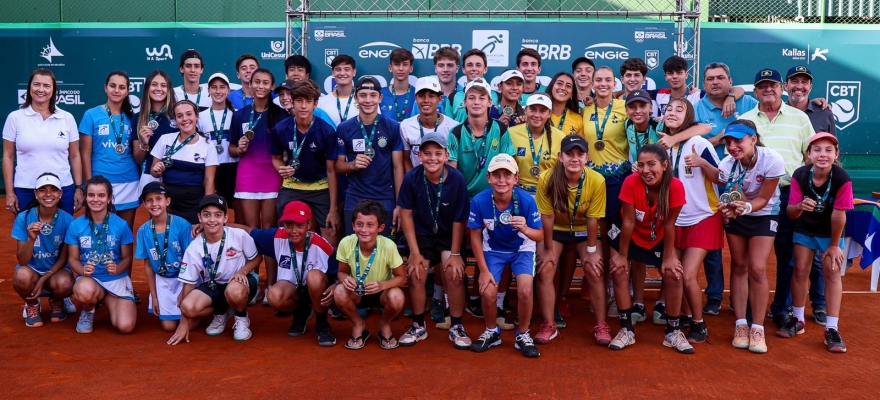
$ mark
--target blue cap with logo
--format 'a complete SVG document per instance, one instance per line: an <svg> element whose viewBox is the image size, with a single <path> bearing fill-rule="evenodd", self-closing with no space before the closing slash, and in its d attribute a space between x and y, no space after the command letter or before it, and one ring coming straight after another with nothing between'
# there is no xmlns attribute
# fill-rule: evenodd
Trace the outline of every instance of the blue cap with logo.
<svg viewBox="0 0 880 400"><path fill-rule="evenodd" d="M758 85L761 81L769 81L778 83L782 85L781 74L777 70L768 68L767 69L763 69L756 74L755 78L754 85Z"/></svg>
<svg viewBox="0 0 880 400"><path fill-rule="evenodd" d="M805 66L799 65L793 67L789 69L786 75L786 81L787 81L796 75L806 75L812 82L813 78L810 69Z"/></svg>

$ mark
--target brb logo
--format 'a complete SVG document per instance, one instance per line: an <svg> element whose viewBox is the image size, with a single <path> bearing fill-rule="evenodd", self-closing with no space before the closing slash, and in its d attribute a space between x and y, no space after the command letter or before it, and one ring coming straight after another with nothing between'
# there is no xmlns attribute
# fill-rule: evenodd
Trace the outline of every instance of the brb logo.
<svg viewBox="0 0 880 400"><path fill-rule="evenodd" d="M488 67L507 67L509 64L509 41L510 35L508 30L474 30L472 33L472 43L473 47L481 50L486 53Z"/></svg>
<svg viewBox="0 0 880 400"><path fill-rule="evenodd" d="M859 118L859 112L861 88L861 81L828 81L826 86L828 100L832 107L832 111L835 118L837 129L843 130L855 123Z"/></svg>
<svg viewBox="0 0 880 400"><path fill-rule="evenodd" d="M530 48L536 50L540 55L543 60L560 60L562 61L570 59L571 55L571 46L564 44L546 44L540 43L535 39L522 39L522 48Z"/></svg>
<svg viewBox="0 0 880 400"><path fill-rule="evenodd" d="M431 43L429 39L418 38L414 38L411 50L416 60L423 59L433 59L436 52L438 50L442 47L451 47L461 54L462 44L447 44L443 43L441 44Z"/></svg>
<svg viewBox="0 0 880 400"><path fill-rule="evenodd" d="M163 61L168 60L173 58L170 45L164 43L158 50L155 48L144 48L147 56L147 61Z"/></svg>
<svg viewBox="0 0 880 400"><path fill-rule="evenodd" d="M358 54L360 58L377 58L384 59L389 57L392 51L401 47L391 42L371 42L361 46Z"/></svg>

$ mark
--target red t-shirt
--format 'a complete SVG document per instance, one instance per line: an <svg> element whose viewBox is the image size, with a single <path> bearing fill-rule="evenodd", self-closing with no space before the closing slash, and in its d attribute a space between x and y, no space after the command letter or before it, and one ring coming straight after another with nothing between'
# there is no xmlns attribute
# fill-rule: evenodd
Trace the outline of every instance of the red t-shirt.
<svg viewBox="0 0 880 400"><path fill-rule="evenodd" d="M636 215L635 224L631 240L638 246L644 249L653 249L664 237L664 228L663 217L661 214L655 225L655 240L651 241L651 225L656 215L657 203L648 208L645 189L646 185L639 174L632 174L626 178L622 186L619 198L622 202L634 205ZM669 210L686 205L686 200L684 186L678 178L672 178L669 194ZM621 214L625 210L621 209Z"/></svg>

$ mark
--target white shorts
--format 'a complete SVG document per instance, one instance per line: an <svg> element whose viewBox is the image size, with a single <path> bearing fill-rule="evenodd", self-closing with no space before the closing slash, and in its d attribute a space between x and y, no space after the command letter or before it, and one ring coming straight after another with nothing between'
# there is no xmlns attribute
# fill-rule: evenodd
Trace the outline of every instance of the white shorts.
<svg viewBox="0 0 880 400"><path fill-rule="evenodd" d="M134 182L118 183L112 183L113 195L113 203L118 211L133 209L139 207L139 196L140 192L138 191L139 181L132 181Z"/></svg>
<svg viewBox="0 0 880 400"><path fill-rule="evenodd" d="M169 278L156 275L156 293L159 303L159 318L161 322L166 320L173 321L180 320L181 314L178 303L178 299L183 287L183 283L176 278ZM153 314L153 307L152 296L149 296L148 309L148 313Z"/></svg>
<svg viewBox="0 0 880 400"><path fill-rule="evenodd" d="M160 182L163 180L160 178L156 178L149 174L141 174L139 182L137 188L138 200L141 192L142 194L143 189L148 183L153 182Z"/></svg>
<svg viewBox="0 0 880 400"><path fill-rule="evenodd" d="M278 196L278 192L234 192L234 198L238 199L247 200L263 200L276 199Z"/></svg>
<svg viewBox="0 0 880 400"><path fill-rule="evenodd" d="M296 281L296 275L293 270L288 267L286 268L280 264L279 264L276 275L277 281L287 281L295 285L299 286L301 284ZM301 279L305 280L305 276L312 270L318 270L326 274L326 268L310 268L307 265L307 270L304 276L301 277ZM297 266L298 271L300 266ZM305 284L305 282L302 283Z"/></svg>
<svg viewBox="0 0 880 400"><path fill-rule="evenodd" d="M103 282L93 277L92 278L109 294L121 299L132 301L134 301L134 294L133 285L130 277L127 276L122 278L106 282ZM77 276L77 281L84 277L82 276Z"/></svg>

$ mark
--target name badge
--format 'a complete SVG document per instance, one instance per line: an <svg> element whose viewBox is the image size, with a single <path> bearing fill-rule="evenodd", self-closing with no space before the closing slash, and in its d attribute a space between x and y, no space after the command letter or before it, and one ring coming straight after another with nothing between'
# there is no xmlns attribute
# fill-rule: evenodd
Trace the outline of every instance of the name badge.
<svg viewBox="0 0 880 400"><path fill-rule="evenodd" d="M642 222L645 216L645 212L636 209L635 211L636 219L640 222Z"/></svg>

